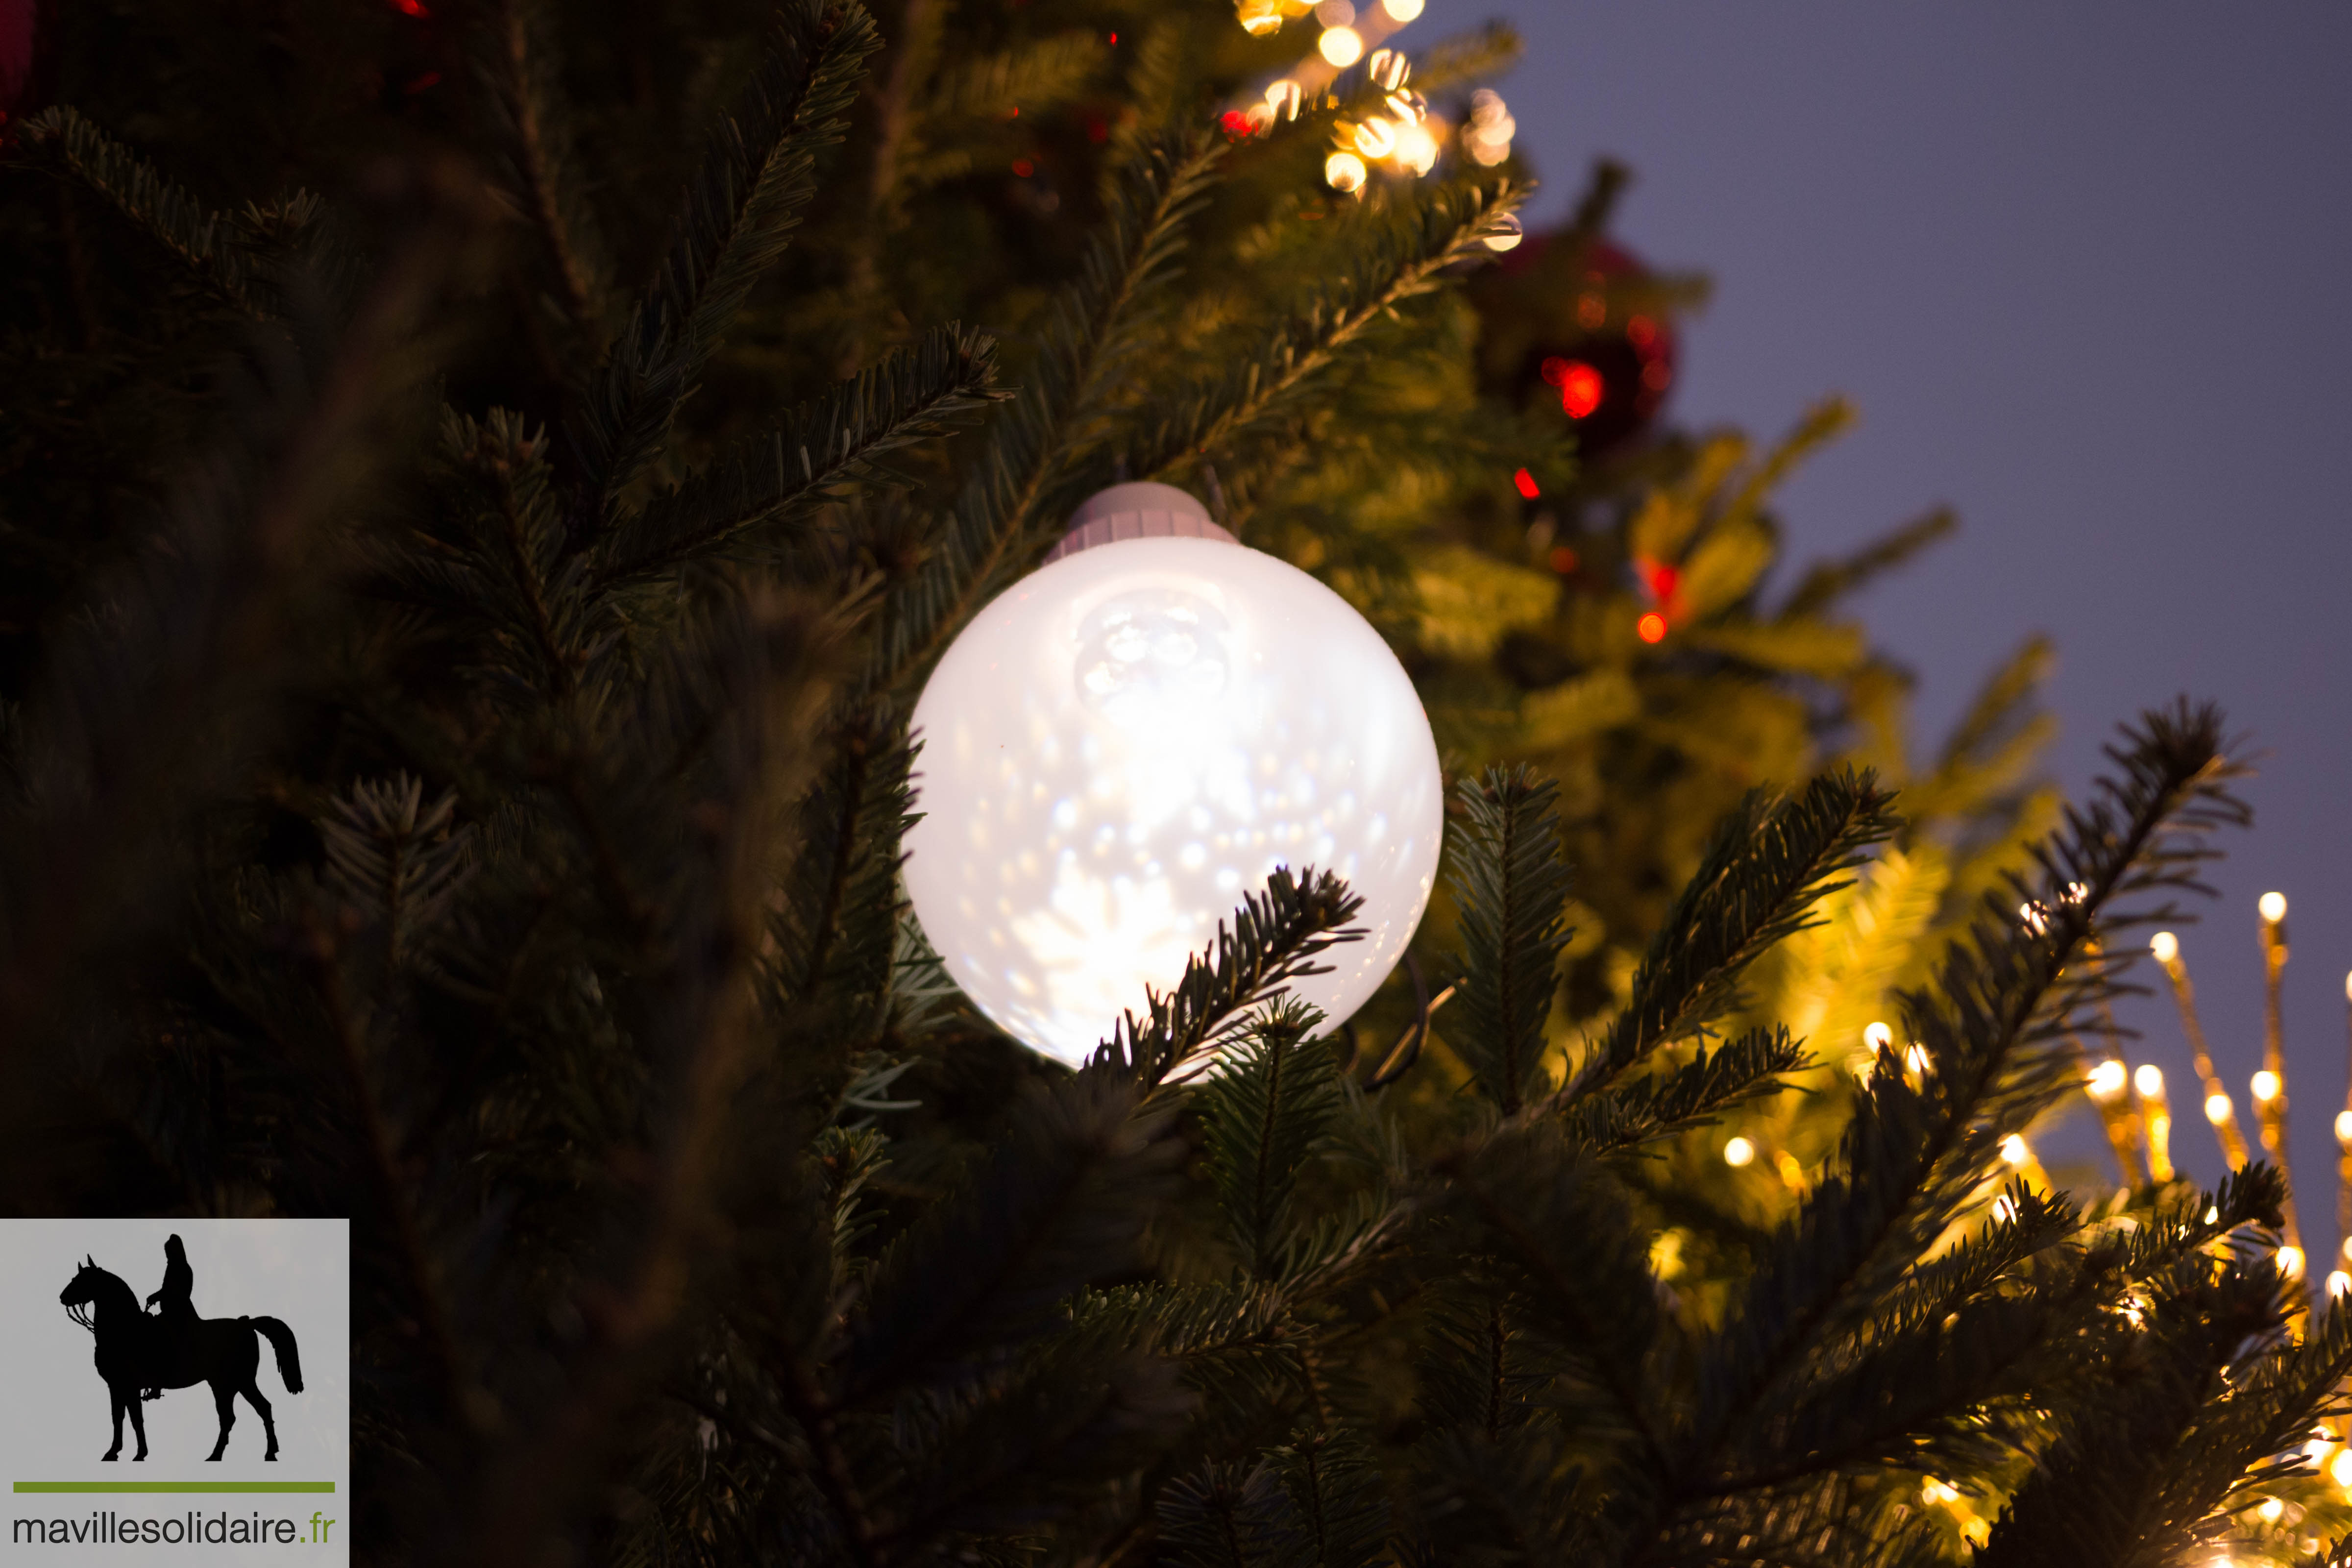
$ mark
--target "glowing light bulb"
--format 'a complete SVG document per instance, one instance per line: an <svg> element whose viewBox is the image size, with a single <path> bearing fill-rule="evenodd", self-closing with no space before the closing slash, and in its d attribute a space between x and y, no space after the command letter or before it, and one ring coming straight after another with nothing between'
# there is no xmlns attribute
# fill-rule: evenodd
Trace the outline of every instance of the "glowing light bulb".
<svg viewBox="0 0 2352 1568"><path fill-rule="evenodd" d="M2179 942L2176 935L2169 931L2158 931L2150 940L2150 952L2160 964L2168 965L2177 961L2179 954Z"/></svg>
<svg viewBox="0 0 2352 1568"><path fill-rule="evenodd" d="M2288 1279L2299 1279L2303 1274L2305 1262L2305 1254L2301 1248L2289 1245L2279 1247L2275 1255L2278 1270L2282 1277Z"/></svg>
<svg viewBox="0 0 2352 1568"><path fill-rule="evenodd" d="M1391 94L1390 100L1391 108L1396 107L1399 90L1409 76L1411 68L1410 61L1401 51L1384 48L1374 51L1365 62L1368 79ZM1417 100L1418 94L1402 95Z"/></svg>
<svg viewBox="0 0 2352 1568"><path fill-rule="evenodd" d="M2252 1075L2250 1085L2252 1096L2258 1103L2266 1103L2276 1099L2282 1091L2283 1084L2279 1074L2264 1068Z"/></svg>
<svg viewBox="0 0 2352 1568"><path fill-rule="evenodd" d="M2330 1272L2326 1283L2326 1293L2331 1299L2343 1297L2347 1291L2352 1291L2352 1273L2340 1268Z"/></svg>
<svg viewBox="0 0 2352 1568"><path fill-rule="evenodd" d="M2334 1130L2339 1143L2352 1148L2352 1109L2336 1113L2334 1123Z"/></svg>
<svg viewBox="0 0 2352 1568"><path fill-rule="evenodd" d="M1332 948L1318 961L1332 967L1289 988L1337 1026L1362 1005L1400 958L1433 890L1443 829L1442 780L1428 722L1407 674L1375 630L1344 600L1286 562L1231 542L1190 495L1161 484L1118 485L1086 502L1065 550L982 608L945 653L914 709L921 819L908 832L905 881L922 928L962 991L1008 1033L1065 1063L1082 1063L1126 1010L1143 1007L1146 988L1173 989L1187 963L1276 868L1330 869L1364 898L1363 940Z"/></svg>
<svg viewBox="0 0 2352 1568"><path fill-rule="evenodd" d="M2210 1225L2217 1223L2219 1219L2219 1211L2217 1206L2209 1206L2203 1217L2203 1223Z"/></svg>
<svg viewBox="0 0 2352 1568"><path fill-rule="evenodd" d="M2337 1452L2329 1465L2329 1474L2338 1486L2352 1491L2352 1449L2342 1449Z"/></svg>
<svg viewBox="0 0 2352 1568"><path fill-rule="evenodd" d="M2004 1138L2000 1146L2001 1156L2005 1163L2013 1167L2021 1167L2030 1163L2032 1157L2029 1147L2021 1135L2012 1133Z"/></svg>
<svg viewBox="0 0 2352 1568"><path fill-rule="evenodd" d="M1352 153L1342 151L1334 153L1326 159L1325 178L1332 188L1343 193L1354 192L1362 185L1367 176L1366 166L1361 159Z"/></svg>
<svg viewBox="0 0 2352 1568"><path fill-rule="evenodd" d="M1381 0L1381 8L1391 19L1400 24L1409 23L1421 16L1425 6L1425 0Z"/></svg>
<svg viewBox="0 0 2352 1568"><path fill-rule="evenodd" d="M1388 156L1397 147L1397 127L1386 119L1375 117L1366 121L1357 127L1353 138L1357 149L1368 157L1375 159Z"/></svg>
<svg viewBox="0 0 2352 1568"><path fill-rule="evenodd" d="M1925 1481L1922 1489L1925 1500L1932 1503L1942 1504L1956 1500L1959 1495L1957 1490L1939 1479L1930 1478Z"/></svg>
<svg viewBox="0 0 2352 1568"><path fill-rule="evenodd" d="M2274 924L2283 921L2287 913L2287 901L2283 892L2270 891L2262 896L2258 904L2259 914L2264 921Z"/></svg>
<svg viewBox="0 0 2352 1568"><path fill-rule="evenodd" d="M2352 1261L2352 1236L2347 1236L2345 1239L2341 1250L2343 1255L2347 1261Z"/></svg>
<svg viewBox="0 0 2352 1568"><path fill-rule="evenodd" d="M1238 14L1238 19L1243 28L1253 37L1264 37L1279 30L1284 21L1279 7L1270 0L1245 0Z"/></svg>
<svg viewBox="0 0 2352 1568"><path fill-rule="evenodd" d="M1756 1149L1752 1142L1744 1137L1735 1136L1727 1141L1723 1149L1723 1157L1727 1164L1736 1168L1744 1167L1752 1163L1756 1155Z"/></svg>
<svg viewBox="0 0 2352 1568"><path fill-rule="evenodd" d="M2346 983L2346 988L2347 1002L2352 1002L2352 972L2347 972Z"/></svg>
<svg viewBox="0 0 2352 1568"><path fill-rule="evenodd" d="M1351 26L1328 27L1319 37L1318 47L1324 58L1334 67L1344 69L1360 58L1364 51L1364 44L1361 35Z"/></svg>
<svg viewBox="0 0 2352 1568"><path fill-rule="evenodd" d="M1400 132L1393 155L1396 161L1420 175L1428 174L1437 160L1439 149L1435 139L1424 125L1414 123ZM1500 236L1489 235L1486 241L1489 248L1507 249L1517 243L1516 236L1498 247L1495 242Z"/></svg>
<svg viewBox="0 0 2352 1568"><path fill-rule="evenodd" d="M1992 1212L1996 1219L2002 1222L2008 1222L2015 1219L2018 1213L2018 1207L2011 1198L2005 1194L1996 1199L1992 1206Z"/></svg>
<svg viewBox="0 0 2352 1568"><path fill-rule="evenodd" d="M2265 1500L2257 1510L2260 1516L2265 1522L2275 1523L2284 1515L2284 1503L2275 1497Z"/></svg>
<svg viewBox="0 0 2352 1568"><path fill-rule="evenodd" d="M1516 214L1505 214L1496 219L1494 227L1483 241L1491 251L1507 252L1517 247L1524 239L1524 226ZM2347 977L2347 994L2352 995L2352 977Z"/></svg>
<svg viewBox="0 0 2352 1568"><path fill-rule="evenodd" d="M2139 1095L2147 1099L2157 1099L2164 1094L2164 1079L2160 1069L2156 1064L2144 1064L2136 1069L2133 1078L2134 1084Z"/></svg>
<svg viewBox="0 0 2352 1568"><path fill-rule="evenodd" d="M1264 94L1267 108L1285 120L1295 120L1301 107L1303 96L1300 85L1295 80L1286 78L1269 84Z"/></svg>
<svg viewBox="0 0 2352 1568"><path fill-rule="evenodd" d="M1905 1052L1905 1061L1907 1068L1916 1075L1924 1076L1932 1069L1932 1056L1923 1045L1915 1041Z"/></svg>
<svg viewBox="0 0 2352 1568"><path fill-rule="evenodd" d="M2021 921L2033 934L2039 935L2046 933L2048 927L2048 914L2046 909L2033 901L2021 902L2018 911Z"/></svg>
<svg viewBox="0 0 2352 1568"><path fill-rule="evenodd" d="M2204 1112L2210 1123L2219 1126L2230 1121L2232 1114L2231 1102L2226 1093L2214 1093L2207 1097L2204 1102Z"/></svg>
<svg viewBox="0 0 2352 1568"><path fill-rule="evenodd" d="M1636 624L1636 633L1642 641L1648 644L1655 644L1663 640L1668 632L1668 624L1664 616L1655 612L1646 612L1639 617Z"/></svg>
<svg viewBox="0 0 2352 1568"><path fill-rule="evenodd" d="M1874 1052L1890 1047L1893 1038L1893 1031L1888 1024L1874 1021L1866 1026L1864 1031L1864 1042Z"/></svg>
<svg viewBox="0 0 2352 1568"><path fill-rule="evenodd" d="M2120 1060L2111 1058L2097 1064L2089 1074L2086 1083L2087 1092L2095 1100L2104 1101L2112 1100L2123 1092L2127 1078L2126 1065Z"/></svg>

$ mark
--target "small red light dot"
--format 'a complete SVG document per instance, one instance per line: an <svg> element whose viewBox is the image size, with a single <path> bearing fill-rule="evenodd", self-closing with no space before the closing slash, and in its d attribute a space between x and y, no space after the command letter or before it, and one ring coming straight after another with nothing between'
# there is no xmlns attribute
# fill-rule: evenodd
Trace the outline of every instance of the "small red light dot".
<svg viewBox="0 0 2352 1568"><path fill-rule="evenodd" d="M1020 112L1020 108L1016 105L1010 109L1008 115L1008 119L1017 119Z"/></svg>
<svg viewBox="0 0 2352 1568"><path fill-rule="evenodd" d="M1591 415L1601 404L1604 389L1603 378L1596 368L1580 361L1568 363L1558 384L1560 388L1562 408L1570 419L1582 419Z"/></svg>
<svg viewBox="0 0 2352 1568"><path fill-rule="evenodd" d="M1630 320L1627 325L1627 336L1637 348L1646 349L1655 341L1657 334L1655 324L1647 316L1635 316Z"/></svg>
<svg viewBox="0 0 2352 1568"><path fill-rule="evenodd" d="M1578 552L1570 547L1559 544L1551 551L1549 558L1551 568L1555 573L1565 575L1574 573L1580 563Z"/></svg>
<svg viewBox="0 0 2352 1568"><path fill-rule="evenodd" d="M1115 31L1110 31L1108 36L1110 47L1116 47L1118 40L1118 34Z"/></svg>
<svg viewBox="0 0 2352 1568"><path fill-rule="evenodd" d="M1643 615L1636 623L1636 633L1644 643L1654 644L1660 642L1666 635L1668 627L1665 618L1656 612L1650 612Z"/></svg>
<svg viewBox="0 0 2352 1568"><path fill-rule="evenodd" d="M403 14L415 18L425 18L429 16L430 13L421 0L389 0L393 6Z"/></svg>
<svg viewBox="0 0 2352 1568"><path fill-rule="evenodd" d="M1538 485L1526 468L1518 468L1514 477L1514 484L1522 498L1536 499L1540 493Z"/></svg>
<svg viewBox="0 0 2352 1568"><path fill-rule="evenodd" d="M1034 165L1030 160L1024 159L1013 162L1013 169L1016 175L1026 179L1034 174Z"/></svg>

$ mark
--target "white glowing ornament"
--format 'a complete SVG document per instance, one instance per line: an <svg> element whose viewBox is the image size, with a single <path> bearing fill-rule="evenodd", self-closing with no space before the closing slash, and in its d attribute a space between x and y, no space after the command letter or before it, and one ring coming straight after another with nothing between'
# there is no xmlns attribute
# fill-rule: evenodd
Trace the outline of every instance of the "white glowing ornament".
<svg viewBox="0 0 2352 1568"><path fill-rule="evenodd" d="M1292 983L1292 994L1339 1023L1364 1003L1400 959L1433 890L1443 834L1442 779L1429 724L1407 674L1377 632L1338 595L1285 562L1232 541L1183 490L1151 483L1114 486L1084 504L1063 546L977 615L943 656L915 707L920 819L907 835L905 880L919 922L959 986L998 1025L1044 1054L1082 1063L1126 1010L1141 1012L1147 986L1165 992L1274 868L1332 870L1363 898L1363 940L1325 952L1331 972Z"/></svg>

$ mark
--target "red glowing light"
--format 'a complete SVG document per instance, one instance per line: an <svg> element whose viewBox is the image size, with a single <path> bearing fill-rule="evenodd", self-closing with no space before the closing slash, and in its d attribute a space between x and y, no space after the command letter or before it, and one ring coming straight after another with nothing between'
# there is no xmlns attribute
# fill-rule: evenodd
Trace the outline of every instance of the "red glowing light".
<svg viewBox="0 0 2352 1568"><path fill-rule="evenodd" d="M1241 110L1227 110L1219 118L1219 127L1229 139L1238 140L1249 136L1251 129L1247 118Z"/></svg>
<svg viewBox="0 0 2352 1568"><path fill-rule="evenodd" d="M1538 484L1527 468L1520 468L1514 476L1514 483L1519 494L1524 498L1532 500L1539 496L1540 491Z"/></svg>
<svg viewBox="0 0 2352 1568"><path fill-rule="evenodd" d="M1579 553L1572 548L1563 544L1553 548L1549 554L1549 560L1551 569L1559 574L1567 575L1575 572L1580 563Z"/></svg>
<svg viewBox="0 0 2352 1568"><path fill-rule="evenodd" d="M1034 164L1030 160L1021 159L1013 163L1013 170L1018 177L1027 178L1034 174Z"/></svg>
<svg viewBox="0 0 2352 1568"><path fill-rule="evenodd" d="M1644 643L1654 644L1660 642L1666 635L1668 627L1665 618L1661 615L1654 611L1643 614L1636 623L1636 633Z"/></svg>
<svg viewBox="0 0 2352 1568"><path fill-rule="evenodd" d="M1108 34L1108 43L1111 47L1116 47L1118 40L1118 35L1116 31L1112 31Z"/></svg>
<svg viewBox="0 0 2352 1568"><path fill-rule="evenodd" d="M430 12L421 0L388 0L393 7L409 17L423 19L430 16Z"/></svg>
<svg viewBox="0 0 2352 1568"><path fill-rule="evenodd" d="M1580 324L1588 329L1598 329L1605 323L1607 317L1607 307L1604 300L1597 294L1585 294L1579 299L1576 314Z"/></svg>
<svg viewBox="0 0 2352 1568"><path fill-rule="evenodd" d="M1643 586L1655 605L1669 607L1679 583L1679 570L1675 565L1636 555L1633 563L1634 571Z"/></svg>
<svg viewBox="0 0 2352 1568"><path fill-rule="evenodd" d="M1628 338L1637 348L1646 349L1657 339L1657 329L1654 321L1646 316L1635 316L1629 321L1626 331Z"/></svg>
<svg viewBox="0 0 2352 1568"><path fill-rule="evenodd" d="M1579 420L1588 417L1599 408L1603 399L1604 383L1601 374L1594 366L1580 361L1566 362L1556 384L1560 388L1562 410L1572 419Z"/></svg>

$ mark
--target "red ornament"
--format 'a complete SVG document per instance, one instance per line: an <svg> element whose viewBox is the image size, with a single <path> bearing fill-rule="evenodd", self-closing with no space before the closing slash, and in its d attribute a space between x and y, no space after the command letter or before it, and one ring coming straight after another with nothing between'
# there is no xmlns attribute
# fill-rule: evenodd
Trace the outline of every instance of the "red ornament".
<svg viewBox="0 0 2352 1568"><path fill-rule="evenodd" d="M1531 235L1501 263L1471 285L1484 323L1483 368L1489 391L1554 404L1571 425L1587 457L1601 455L1642 438L1653 425L1675 380L1677 345L1649 270L1629 252L1602 239L1569 244L1557 236Z"/></svg>

